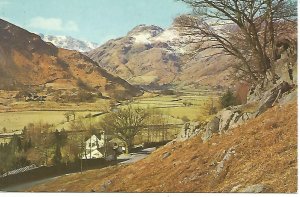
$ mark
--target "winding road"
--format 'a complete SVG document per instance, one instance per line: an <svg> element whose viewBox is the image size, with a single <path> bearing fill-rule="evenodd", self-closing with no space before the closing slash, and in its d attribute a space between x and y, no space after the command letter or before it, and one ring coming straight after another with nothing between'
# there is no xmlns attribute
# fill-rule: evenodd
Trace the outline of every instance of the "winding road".
<svg viewBox="0 0 300 197"><path fill-rule="evenodd" d="M4 188L0 189L0 192L20 192L30 188L36 185L43 184L58 178L62 176L69 175L71 174L66 174L60 176L43 179L26 183L24 183L17 185L11 186ZM121 155L121 156L117 158L121 160L128 159L125 161L121 162L121 164L127 164L134 163L146 157L155 150L157 149L155 148L148 148L137 152L138 153L132 153L128 155Z"/></svg>

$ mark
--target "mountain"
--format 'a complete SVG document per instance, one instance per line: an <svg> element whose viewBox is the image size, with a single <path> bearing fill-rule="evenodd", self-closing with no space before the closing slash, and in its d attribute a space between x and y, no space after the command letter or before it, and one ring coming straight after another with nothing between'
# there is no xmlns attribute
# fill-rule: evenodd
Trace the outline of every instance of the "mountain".
<svg viewBox="0 0 300 197"><path fill-rule="evenodd" d="M0 89L19 90L23 90L27 88L32 88L44 91L61 91L77 94L81 91L92 91L112 97L118 97L129 98L141 94L139 89L131 85L121 78L111 75L101 68L93 61L86 56L76 51L72 51L58 48L52 44L43 41L40 36L29 32L6 21L0 19Z"/></svg>
<svg viewBox="0 0 300 197"><path fill-rule="evenodd" d="M173 26L167 29L163 29L157 26L140 25L129 31L126 36L116 39L110 40L101 46L85 54L98 63L102 68L127 80L132 84L141 85L147 87L178 86L196 86L200 85L217 86L228 86L233 82L229 80L230 71L229 67L231 59L223 54L213 57L209 57L209 54L213 53L215 49L212 49L201 52L192 58L189 57L194 42L200 39L195 36L191 36L185 35Z"/></svg>
<svg viewBox="0 0 300 197"><path fill-rule="evenodd" d="M50 42L56 46L56 47L61 48L72 50L75 50L81 52L86 52L94 49L98 47L99 45L96 43L85 41L80 40L69 36L57 36L49 35L37 34L46 42Z"/></svg>

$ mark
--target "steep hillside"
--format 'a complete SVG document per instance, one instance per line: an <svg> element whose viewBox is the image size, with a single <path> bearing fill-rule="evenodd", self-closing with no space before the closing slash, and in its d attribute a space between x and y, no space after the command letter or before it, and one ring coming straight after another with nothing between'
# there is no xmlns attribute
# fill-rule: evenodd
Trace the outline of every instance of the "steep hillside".
<svg viewBox="0 0 300 197"><path fill-rule="evenodd" d="M88 171L81 174L68 175L57 179L47 184L42 184L27 191L61 191L88 192L92 191L101 192L201 192L291 192L297 192L297 103L295 101L289 104L281 106L275 106L260 116L222 135L214 135L210 141L203 143L199 135L183 142L175 141L157 150L148 157L134 164L128 165L124 165L97 170Z"/></svg>
<svg viewBox="0 0 300 197"><path fill-rule="evenodd" d="M75 50L81 52L86 52L94 49L98 47L98 44L91 42L84 41L68 36L59 36L47 35L39 34L40 37L46 42L50 42L56 46L56 47L61 48L72 50Z"/></svg>
<svg viewBox="0 0 300 197"><path fill-rule="evenodd" d="M232 83L228 78L229 71L228 67L230 62L227 57L220 55L213 58L207 56L214 51L210 50L199 53L196 57L186 61L192 45L198 38L184 35L173 26L165 30L156 26L149 26L141 25L136 27L125 36L118 39L111 40L98 48L87 53L90 58L99 63L99 65L114 74L116 74L127 80L131 83L141 85L153 87L166 85L173 86L207 85L212 86L228 86Z"/></svg>
<svg viewBox="0 0 300 197"><path fill-rule="evenodd" d="M54 90L67 90L78 89L76 90L88 89L108 95L113 97L118 94L126 98L140 94L140 90L132 86L122 79L109 74L86 56L76 51L71 51L57 48L53 44L44 42L39 36L18 27L3 20L0 20L0 89L6 89L19 90L28 87L32 88L34 87L51 88Z"/></svg>

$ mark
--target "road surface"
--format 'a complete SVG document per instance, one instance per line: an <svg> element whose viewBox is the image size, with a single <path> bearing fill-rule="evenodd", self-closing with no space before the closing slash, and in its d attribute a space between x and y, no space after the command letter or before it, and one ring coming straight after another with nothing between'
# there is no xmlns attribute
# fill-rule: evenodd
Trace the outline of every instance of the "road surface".
<svg viewBox="0 0 300 197"><path fill-rule="evenodd" d="M129 159L123 162L120 163L125 164L127 164L136 162L146 157L155 150L157 149L155 148L146 148L148 149L144 149L136 153L131 153L129 156L119 157L121 159Z"/></svg>
<svg viewBox="0 0 300 197"><path fill-rule="evenodd" d="M17 185L11 186L1 189L0 188L0 193L1 191L14 192L25 191L25 190L30 188L36 185L43 184L58 178L62 176L70 175L71 174L67 174L59 176L50 178L48 178L44 179L30 182ZM117 159L128 159L125 161L120 163L124 164L128 164L136 162L146 157L157 148L146 148L148 149L144 149L136 153L132 153L128 155L122 155Z"/></svg>
<svg viewBox="0 0 300 197"><path fill-rule="evenodd" d="M57 178L59 177L51 177L53 178L48 178L40 180L30 182L17 185L11 186L1 189L0 188L1 193L2 191L13 192L18 192L23 191L36 185L42 184L48 182Z"/></svg>

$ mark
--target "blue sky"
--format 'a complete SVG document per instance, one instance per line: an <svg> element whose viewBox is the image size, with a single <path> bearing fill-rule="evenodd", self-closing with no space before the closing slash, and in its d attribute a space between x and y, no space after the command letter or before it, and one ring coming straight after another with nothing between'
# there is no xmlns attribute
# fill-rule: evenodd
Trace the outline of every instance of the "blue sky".
<svg viewBox="0 0 300 197"><path fill-rule="evenodd" d="M181 14L192 11L184 4L175 0L0 0L0 18L7 20L32 32L56 35L67 35L84 40L102 43L112 38L116 38L124 35L134 27L140 24L157 25L163 28L169 27L175 17Z"/></svg>

